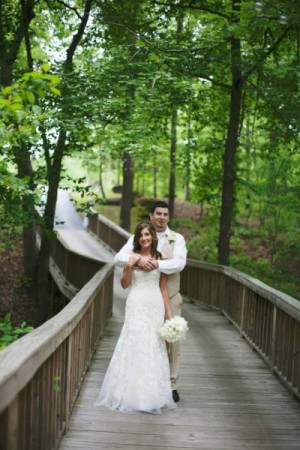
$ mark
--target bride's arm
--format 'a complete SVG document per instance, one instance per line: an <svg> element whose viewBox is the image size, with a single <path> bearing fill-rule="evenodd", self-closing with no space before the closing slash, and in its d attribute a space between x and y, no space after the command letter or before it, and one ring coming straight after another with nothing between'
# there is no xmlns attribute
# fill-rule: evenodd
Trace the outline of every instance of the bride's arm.
<svg viewBox="0 0 300 450"><path fill-rule="evenodd" d="M122 274L121 281L121 285L125 290L128 286L129 287L131 280L131 272L134 265L136 265L139 260L141 256L139 254L133 253L132 253L129 258L127 264L126 264Z"/></svg>
<svg viewBox="0 0 300 450"><path fill-rule="evenodd" d="M160 279L160 287L162 294L164 302L165 310L165 315L166 319L171 319L172 317L171 310L169 293L167 283L167 275L163 273L162 272Z"/></svg>

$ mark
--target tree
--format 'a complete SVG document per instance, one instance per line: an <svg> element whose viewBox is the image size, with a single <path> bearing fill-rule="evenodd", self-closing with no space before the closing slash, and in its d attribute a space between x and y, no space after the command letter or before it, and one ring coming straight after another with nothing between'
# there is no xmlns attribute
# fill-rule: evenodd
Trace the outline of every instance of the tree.
<svg viewBox="0 0 300 450"><path fill-rule="evenodd" d="M60 182L63 157L67 154L68 150L67 139L68 141L68 131L62 122L59 128L56 142L53 146L44 130L43 133L43 143L47 173L48 189L44 215L43 225L41 228L41 242L38 261L36 283L36 295L38 304L39 316L39 321L43 322L48 318L51 313L49 302L47 296L45 301L45 291L47 294L49 262L51 247L51 231L53 230L58 188ZM62 94L61 110L65 117L68 110L68 103L63 100L68 98L68 76L72 73L74 62L73 62L75 53L85 32L92 5L92 0L85 0L83 4L82 13L77 15L79 19L71 41L66 51L66 57L63 64L62 79Z"/></svg>
<svg viewBox="0 0 300 450"><path fill-rule="evenodd" d="M42 141L46 165L46 176L48 188L43 220L41 224L41 243L39 252L35 261L36 248L34 204L31 196L23 197L23 211L32 218L24 226L24 250L26 267L25 272L31 276L38 307L40 323L49 317L49 304L47 296L48 270L51 245L51 233L53 226L58 187L61 175L62 159L68 150L67 145L68 129L64 128L63 121L59 121L59 114L56 113L57 121L50 124L46 130L45 124L39 124L40 136ZM34 15L40 12L37 6L30 2L26 3L14 4L15 21L8 21L7 15L11 13L8 8L12 3L6 2L0 20L0 32L3 37L2 46L2 56L1 64L2 84L6 85L12 81L14 68L22 50L21 45L24 40L26 50L28 66L32 66L31 45L29 37L29 27L33 22ZM75 31L66 52L66 57L62 69L62 95L59 107L62 115L66 116L65 112L67 107L66 101L68 90L68 83L67 79L73 68L73 61L75 53L84 34L92 4L92 0L86 0L82 6L82 14L76 9L63 6L66 15L71 14L73 27ZM18 177L27 180L28 189L32 191L36 185L37 181L32 165L31 159L36 146L21 139L13 149L14 159L18 168ZM43 86L39 86L37 91L43 93ZM53 103L53 112L58 111ZM55 144L53 137L56 133L57 138ZM60 13L63 5L59 4ZM53 132L54 125L57 131Z"/></svg>
<svg viewBox="0 0 300 450"><path fill-rule="evenodd" d="M252 57L242 55L242 44L250 47L251 31L260 32L260 37L264 38L265 24L257 30L249 27L255 13L254 9L249 8L248 4L241 1L233 0L224 4L217 1L213 2L209 5L188 5L184 2L176 3L167 2L167 6L201 12L200 20L203 30L198 50L202 51L201 58L196 58L191 62L183 62L185 69L195 76L208 80L212 86L220 86L230 93L230 98L228 114L228 122L223 157L222 192L218 246L218 263L223 264L229 264L230 248L230 240L235 201L236 163L242 119L241 111L243 94L245 93L246 83L249 79L275 51L288 34L290 27L285 25L278 29L278 22L275 23L275 31L279 32L277 38L271 37L272 43L255 49L257 53ZM213 34L216 43L207 47L211 40ZM217 59L222 65L221 71L216 63ZM163 2L154 2L159 5ZM228 43L231 47L228 52ZM210 21L213 16L214 22Z"/></svg>
<svg viewBox="0 0 300 450"><path fill-rule="evenodd" d="M20 171L28 160L21 160L21 149L28 149L38 141L39 137L36 129L51 117L36 104L43 98L59 94L57 87L61 80L55 75L48 74L49 66L44 65L42 73L35 71L24 74L18 82L2 89L0 100L0 119L2 135L1 166L2 181L1 183L2 199L1 203L3 216L2 231L6 230L13 235L17 227L21 225L24 229L23 237L26 245L27 230L32 228L38 222L35 206L41 202L31 178L26 177L26 170ZM36 235L32 248L25 248L24 255L24 275L28 280L34 278L36 247ZM16 162L17 157L18 170L15 174L8 168Z"/></svg>
<svg viewBox="0 0 300 450"><path fill-rule="evenodd" d="M13 73L16 61L18 59L22 43L24 40L26 51L28 69L32 71L32 58L29 40L29 30L30 24L34 16L34 2L30 0L16 2L9 0L4 0L1 5L0 22L0 85L7 87L13 84ZM36 266L36 243L35 230L32 224L32 220L29 219L23 228L24 250L24 263L25 275L28 279L32 279ZM18 146L13 148L14 158L18 168L18 177L28 179L28 189L32 190L33 186L32 167L31 162L26 147L28 145L19 141ZM33 216L34 212L34 206L32 200L32 196L23 196L23 205L24 213L28 218ZM12 13L14 20L11 19Z"/></svg>
<svg viewBox="0 0 300 450"><path fill-rule="evenodd" d="M130 213L134 193L168 196L172 211L175 198L185 189L190 198L217 211L219 216L218 259L223 265L230 262L230 239L235 230L235 218L245 199L252 199L251 210L269 224L273 208L267 207L266 188L273 189L272 203L286 211L281 201L283 193L295 198L296 176L285 186L281 176L287 169L285 159L294 154L299 132L299 115L295 98L299 94L297 73L299 62L297 3L292 0L271 4L265 1L259 2L261 10L257 11L258 4L234 0L201 2L137 0L124 1L108 0L97 2L78 0L71 6L58 0L49 3L13 2L4 0L0 14L1 82L4 89L33 67L41 67L40 61L51 59L53 64L42 74L61 78L61 97L55 84L32 75L25 103L10 116L12 130L20 134L7 148L3 142L3 152L18 172L9 181L16 191L13 195L2 183L4 218L9 214L8 200L17 205L23 218L26 274L34 279L40 312L40 321L49 315L44 301L58 185L64 184L63 159L76 151L87 161L89 153L99 164L100 175L109 162L123 166L123 191L121 213L121 226L130 229ZM36 198L32 194L37 185L47 185L48 192L41 227L41 247L35 259ZM28 107L40 112L32 115L35 139L28 139L28 134L19 132L19 114ZM287 229L280 213L276 223L277 237L283 228ZM9 166L2 160L1 167L4 179L10 179ZM93 20L87 21L92 10ZM5 126L7 139L10 128ZM291 200L289 210L293 211Z"/></svg>

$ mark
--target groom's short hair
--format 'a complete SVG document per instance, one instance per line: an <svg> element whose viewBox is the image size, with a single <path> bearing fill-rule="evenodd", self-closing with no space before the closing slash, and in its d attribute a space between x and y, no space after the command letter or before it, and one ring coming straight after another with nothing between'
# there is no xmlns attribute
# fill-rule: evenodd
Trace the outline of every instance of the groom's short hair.
<svg viewBox="0 0 300 450"><path fill-rule="evenodd" d="M167 208L169 211L169 205L164 201L159 200L159 201L154 202L152 205L151 210L150 209L151 214L153 214L156 208Z"/></svg>

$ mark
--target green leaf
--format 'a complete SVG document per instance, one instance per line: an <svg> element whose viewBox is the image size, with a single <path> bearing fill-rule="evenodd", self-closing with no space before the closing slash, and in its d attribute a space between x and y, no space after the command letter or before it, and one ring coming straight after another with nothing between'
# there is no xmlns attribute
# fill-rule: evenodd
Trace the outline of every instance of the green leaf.
<svg viewBox="0 0 300 450"><path fill-rule="evenodd" d="M20 103L13 103L9 105L7 109L12 110L10 111L14 111L23 110L24 109L23 105Z"/></svg>
<svg viewBox="0 0 300 450"><path fill-rule="evenodd" d="M34 102L35 104L35 97L33 93L29 91L26 92L27 99L29 102L33 104Z"/></svg>
<svg viewBox="0 0 300 450"><path fill-rule="evenodd" d="M41 108L37 105L34 105L32 108L33 112L38 115L42 113L42 112Z"/></svg>
<svg viewBox="0 0 300 450"><path fill-rule="evenodd" d="M4 94L4 95L8 93L12 92L13 88L12 86L8 86L2 89L2 94Z"/></svg>
<svg viewBox="0 0 300 450"><path fill-rule="evenodd" d="M60 76L54 75L50 75L49 77L48 75L50 83L53 84L60 84L61 82L60 78L58 77Z"/></svg>
<svg viewBox="0 0 300 450"><path fill-rule="evenodd" d="M0 98L0 105L6 106L10 104L11 102L9 100L2 98Z"/></svg>
<svg viewBox="0 0 300 450"><path fill-rule="evenodd" d="M46 63L42 65L42 68L43 72L49 72L51 70L51 66L47 63Z"/></svg>
<svg viewBox="0 0 300 450"><path fill-rule="evenodd" d="M56 95L61 95L61 91L58 89L50 85L49 87L52 93Z"/></svg>
<svg viewBox="0 0 300 450"><path fill-rule="evenodd" d="M37 91L38 96L41 98L43 98L45 96L45 92L42 88L38 88Z"/></svg>

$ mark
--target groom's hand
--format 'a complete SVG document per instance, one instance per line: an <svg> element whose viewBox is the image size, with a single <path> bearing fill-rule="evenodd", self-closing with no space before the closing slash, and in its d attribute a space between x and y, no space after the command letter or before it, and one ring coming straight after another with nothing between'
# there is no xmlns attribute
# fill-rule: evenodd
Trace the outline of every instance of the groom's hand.
<svg viewBox="0 0 300 450"><path fill-rule="evenodd" d="M144 270L150 271L155 269L158 268L158 264L157 260L149 256L145 256L141 257L137 264L138 266L139 267Z"/></svg>

